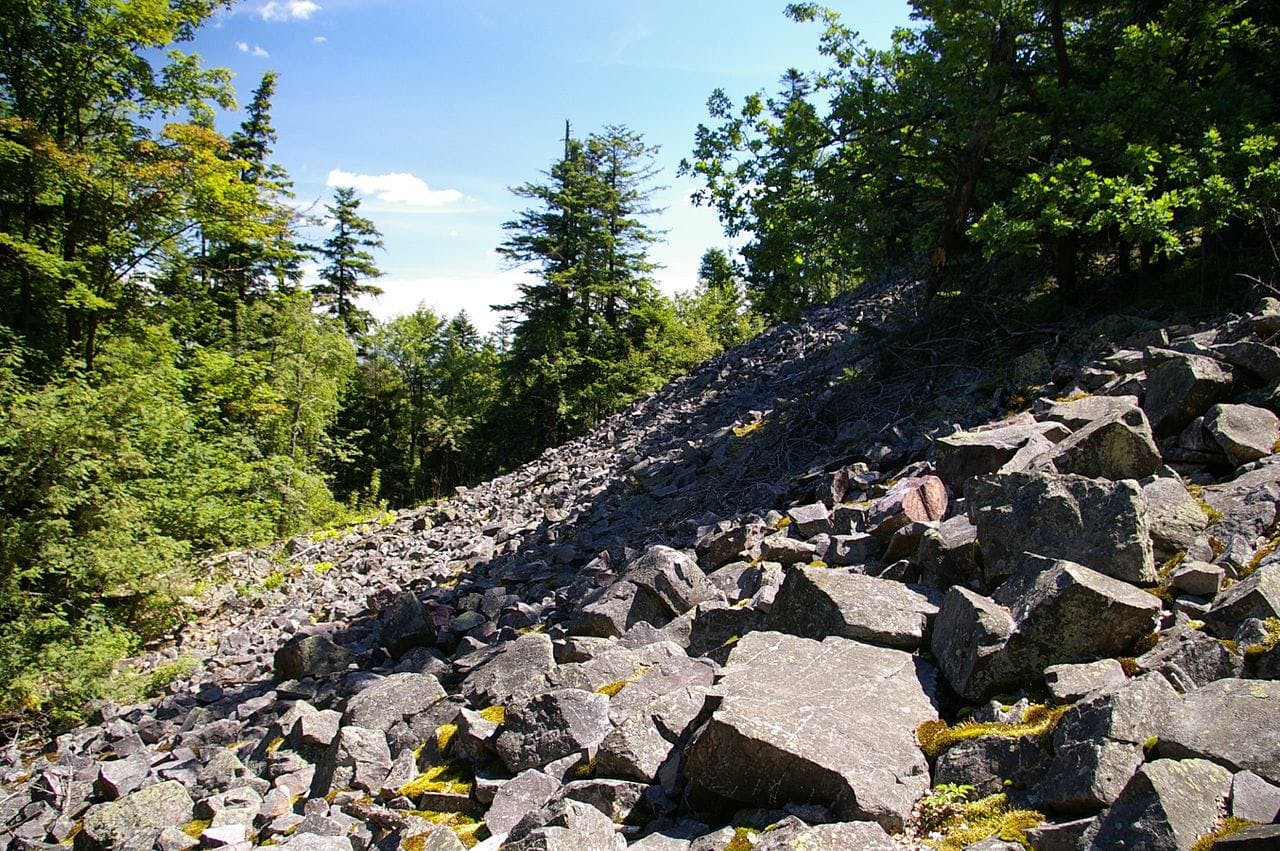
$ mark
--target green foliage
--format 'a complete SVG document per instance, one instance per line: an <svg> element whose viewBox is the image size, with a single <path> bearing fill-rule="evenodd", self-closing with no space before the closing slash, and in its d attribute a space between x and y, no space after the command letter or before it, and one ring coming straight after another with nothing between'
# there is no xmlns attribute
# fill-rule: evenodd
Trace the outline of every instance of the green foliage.
<svg viewBox="0 0 1280 851"><path fill-rule="evenodd" d="M676 297L675 305L680 321L694 333L706 335L719 351L731 348L749 340L763 329L763 319L751 309L747 302L745 289L740 279L740 271L723 250L714 248L705 252L700 263L698 285L692 293Z"/></svg>
<svg viewBox="0 0 1280 851"><path fill-rule="evenodd" d="M326 264L320 271L321 283L311 288L318 302L328 307L331 314L337 317L351 337L362 336L373 322L368 311L355 306L355 299L363 295L379 295L383 290L365 281L382 276L370 250L382 247L381 236L372 222L358 213L360 202L352 187L337 187L332 204L325 207L332 222L332 233L317 251Z"/></svg>

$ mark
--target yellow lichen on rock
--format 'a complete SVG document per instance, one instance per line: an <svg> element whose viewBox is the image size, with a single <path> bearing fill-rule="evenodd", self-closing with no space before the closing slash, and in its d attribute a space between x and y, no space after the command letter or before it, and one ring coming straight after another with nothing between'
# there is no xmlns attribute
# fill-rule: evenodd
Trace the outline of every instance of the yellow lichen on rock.
<svg viewBox="0 0 1280 851"><path fill-rule="evenodd" d="M1052 732L1069 706L1051 707L1035 704L1024 711L1021 721L1012 723L964 721L951 725L942 720L924 721L917 729L916 736L922 751L932 760L948 748L960 741L987 736L996 736L1006 738L1020 738L1024 736L1043 736Z"/></svg>

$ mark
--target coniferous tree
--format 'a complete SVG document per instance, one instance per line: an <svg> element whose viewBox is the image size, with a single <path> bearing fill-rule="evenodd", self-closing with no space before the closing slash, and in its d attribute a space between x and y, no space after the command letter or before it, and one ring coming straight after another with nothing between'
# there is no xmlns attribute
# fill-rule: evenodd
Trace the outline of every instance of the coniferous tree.
<svg viewBox="0 0 1280 851"><path fill-rule="evenodd" d="M383 290L367 281L381 276L370 249L382 248L380 234L371 220L359 214L360 201L352 187L337 187L332 204L325 207L333 222L331 234L317 251L326 264L319 272L322 282L311 288L317 302L327 307L330 314L336 316L354 339L367 332L372 322L372 314L356 305L355 300L364 295L380 295Z"/></svg>

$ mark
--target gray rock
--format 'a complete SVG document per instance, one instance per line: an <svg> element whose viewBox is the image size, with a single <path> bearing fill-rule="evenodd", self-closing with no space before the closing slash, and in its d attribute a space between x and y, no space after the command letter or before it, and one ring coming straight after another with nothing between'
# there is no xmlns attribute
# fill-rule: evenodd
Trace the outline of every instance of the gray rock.
<svg viewBox="0 0 1280 851"><path fill-rule="evenodd" d="M817 549L813 544L788 537L785 533L776 533L763 539L759 545L761 559L765 561L772 561L780 563L785 566L813 561L817 555Z"/></svg>
<svg viewBox="0 0 1280 851"><path fill-rule="evenodd" d="M939 755L934 765L933 784L959 784L973 786L978 796L1008 792L1007 784L1019 789L1031 787L1042 778L1051 756L1035 737L1010 738L998 736L983 736L958 742Z"/></svg>
<svg viewBox="0 0 1280 851"><path fill-rule="evenodd" d="M400 832L398 847L407 851L411 848L415 851L466 851L466 846L449 827L435 825L422 818L411 826Z"/></svg>
<svg viewBox="0 0 1280 851"><path fill-rule="evenodd" d="M352 839L347 836L328 836L309 833L296 833L279 847L295 851L353 851Z"/></svg>
<svg viewBox="0 0 1280 851"><path fill-rule="evenodd" d="M1147 506L1147 515L1151 537L1157 548L1168 553L1186 551L1208 525L1208 518L1197 501L1193 499L1180 479L1173 477L1158 477L1143 483L1142 490Z"/></svg>
<svg viewBox="0 0 1280 851"><path fill-rule="evenodd" d="M1249 826L1230 836L1218 840L1214 843L1212 851L1272 851L1280 846L1280 824L1266 824Z"/></svg>
<svg viewBox="0 0 1280 851"><path fill-rule="evenodd" d="M508 769L514 772L541 767L555 760L596 747L612 729L608 718L609 700L606 696L574 689L558 689L508 704L504 722L495 744L499 756Z"/></svg>
<svg viewBox="0 0 1280 851"><path fill-rule="evenodd" d="M651 592L627 580L619 580L590 594L585 598L570 626L570 632L579 635L609 637L619 637L637 623L646 622L654 626L662 626L671 619L670 609Z"/></svg>
<svg viewBox="0 0 1280 851"><path fill-rule="evenodd" d="M707 578L693 557L666 546L656 545L647 549L643 556L627 567L625 574L625 579L648 591L667 608L669 615L662 620L663 624L673 616L682 614L700 603L720 597L719 591ZM652 622L656 627L662 624Z"/></svg>
<svg viewBox="0 0 1280 851"><path fill-rule="evenodd" d="M190 836L177 827L165 827L155 841L155 848L159 851L187 851L200 845L199 840Z"/></svg>
<svg viewBox="0 0 1280 851"><path fill-rule="evenodd" d="M934 627L932 649L953 688L968 699L981 699L1000 684L1035 679L1049 666L1093 658L1121 656L1130 651L1138 639L1153 632L1162 606L1158 598L1073 562L1033 559L989 599L955 586L947 593ZM1108 624L1105 630L1095 628L1102 620Z"/></svg>
<svg viewBox="0 0 1280 851"><path fill-rule="evenodd" d="M902 478L892 486L885 495L875 501L868 516L868 528L878 537L884 539L911 523L921 521L940 521L945 517L948 505L947 489L940 478L931 475Z"/></svg>
<svg viewBox="0 0 1280 851"><path fill-rule="evenodd" d="M345 671L349 665L356 661L356 657L349 651L337 645L327 636L313 635L292 637L276 653L274 659L274 669L277 680L300 679L306 677L319 677L334 673Z"/></svg>
<svg viewBox="0 0 1280 851"><path fill-rule="evenodd" d="M937 606L922 594L900 583L828 568L797 567L788 571L770 614L770 627L779 631L819 640L828 636L844 637L890 647L911 650L921 646L930 620L937 612Z"/></svg>
<svg viewBox="0 0 1280 851"><path fill-rule="evenodd" d="M594 807L616 824L637 824L653 815L652 809L645 799L648 784L625 780L602 778L574 780L564 785L559 794L565 798L588 804Z"/></svg>
<svg viewBox="0 0 1280 851"><path fill-rule="evenodd" d="M568 799L562 799L546 809L528 815L514 827L502 847L503 851L626 851L626 841L615 829L613 822L596 808L588 804Z"/></svg>
<svg viewBox="0 0 1280 851"><path fill-rule="evenodd" d="M473 705L481 708L505 702L513 698L522 698L544 691L548 684L548 676L555 666L553 649L550 637L542 633L527 633L519 636L515 641L502 644L496 652L488 655L470 670L460 685L460 693Z"/></svg>
<svg viewBox="0 0 1280 851"><path fill-rule="evenodd" d="M106 801L114 801L140 788L147 779L150 767L150 760L142 753L124 759L105 761L100 764L93 788L94 792Z"/></svg>
<svg viewBox="0 0 1280 851"><path fill-rule="evenodd" d="M441 724L451 721L457 711L457 706L446 700L447 695L436 678L430 675L406 672L393 674L365 688L348 701L342 720L343 726L352 726L380 731L386 735L394 753L421 743Z"/></svg>
<svg viewBox="0 0 1280 851"><path fill-rule="evenodd" d="M1263 620L1280 616L1280 563L1273 563L1257 568L1254 573L1227 589L1217 597L1204 619L1208 628L1221 638L1233 637L1237 628L1247 617Z"/></svg>
<svg viewBox="0 0 1280 851"><path fill-rule="evenodd" d="M1138 396L1085 395L1078 398L1065 401L1041 400L1037 402L1038 418L1043 421L1060 423L1072 431L1086 427L1091 423L1118 415L1123 415L1138 405Z"/></svg>
<svg viewBox="0 0 1280 851"><path fill-rule="evenodd" d="M1268 782L1252 771L1242 771L1235 774L1232 781L1231 804L1231 814L1235 817L1262 824L1268 824L1274 822L1280 814L1280 788Z"/></svg>
<svg viewBox="0 0 1280 851"><path fill-rule="evenodd" d="M875 558L882 546L878 539L867 533L832 536L826 549L821 555L824 561L837 566L845 566L864 565Z"/></svg>
<svg viewBox="0 0 1280 851"><path fill-rule="evenodd" d="M751 848L755 851L793 851L800 848L806 851L888 851L902 851L902 847L877 822L844 822L811 826L792 818L759 834Z"/></svg>
<svg viewBox="0 0 1280 851"><path fill-rule="evenodd" d="M1049 666L1044 673L1046 684L1055 701L1059 703L1073 703L1091 692L1123 682L1126 678L1123 667L1116 659L1102 659L1095 662Z"/></svg>
<svg viewBox="0 0 1280 851"><path fill-rule="evenodd" d="M801 538L807 539L819 534L832 534L833 526L828 508L825 504L819 502L811 504L791 507L786 514L792 526Z"/></svg>
<svg viewBox="0 0 1280 851"><path fill-rule="evenodd" d="M831 637L822 642L771 632L757 632L744 636L735 646L718 688L723 697L719 708L686 750L685 774L700 788L755 806L776 806L791 800L829 805L840 818L872 818L890 830L901 828L915 801L929 786L928 767L913 735L918 723L938 717L933 701L936 674L932 666L901 651L869 646L845 639Z"/></svg>
<svg viewBox="0 0 1280 851"><path fill-rule="evenodd" d="M486 825L492 834L507 833L526 815L541 808L560 790L561 782L536 769L528 769L517 774L513 779L502 784L495 792L492 803L484 817Z"/></svg>
<svg viewBox="0 0 1280 851"><path fill-rule="evenodd" d="M1280 351L1274 347L1254 340L1243 340L1236 342L1212 346L1214 356L1257 377L1263 381L1270 381L1280 378Z"/></svg>
<svg viewBox="0 0 1280 851"><path fill-rule="evenodd" d="M1163 462L1145 414L1136 405L1126 410L1115 412L1087 424L1059 443L1042 457L1058 472L1076 474L1091 478L1118 479L1140 479L1153 474L1162 467Z"/></svg>
<svg viewBox="0 0 1280 851"><path fill-rule="evenodd" d="M180 782L171 780L161 782L126 795L119 800L90 807L83 817L81 830L74 839L76 851L112 851L119 849L149 846L165 827L185 824L191 820L194 812L194 803Z"/></svg>
<svg viewBox="0 0 1280 851"><path fill-rule="evenodd" d="M1191 560L1179 564L1169 576L1169 586L1190 594L1211 598L1218 594L1224 578L1224 570L1221 566L1201 561Z"/></svg>
<svg viewBox="0 0 1280 851"><path fill-rule="evenodd" d="M962 584L971 587L981 587L982 573L976 528L964 513L942 522L936 529L925 530L921 536L916 558L922 569L924 583L943 588L956 584Z"/></svg>
<svg viewBox="0 0 1280 851"><path fill-rule="evenodd" d="M1153 552L1141 489L1132 480L1112 483L1077 476L1045 473L1014 473L970 479L966 487L966 507L977 532L988 575L1008 575L1021 560L1025 552L1078 562L1108 576L1134 583L1154 583L1156 578Z"/></svg>
<svg viewBox="0 0 1280 851"><path fill-rule="evenodd" d="M322 797L334 790L359 789L370 792L376 792L387 778L392 766L392 758L385 735L380 731L351 726L341 728L337 738L327 751L318 766L312 788L313 796Z"/></svg>
<svg viewBox="0 0 1280 851"><path fill-rule="evenodd" d="M1250 770L1272 783L1280 784L1280 725L1275 724L1280 715L1280 682L1264 680L1222 679L1211 683L1186 694L1174 708L1160 732L1159 754L1177 759L1196 757L1212 760L1235 771Z"/></svg>
<svg viewBox="0 0 1280 851"><path fill-rule="evenodd" d="M342 714L333 710L313 711L300 715L288 734L291 739L302 745L326 748L332 745L338 734L342 720Z"/></svg>
<svg viewBox="0 0 1280 851"><path fill-rule="evenodd" d="M1143 407L1157 436L1175 435L1211 406L1229 395L1234 383L1234 378L1229 368L1210 358L1197 355L1178 353L1149 372Z"/></svg>
<svg viewBox="0 0 1280 851"><path fill-rule="evenodd" d="M402 590L382 612L381 644L394 656L398 657L414 647L434 645L436 638L436 630L421 602L415 593Z"/></svg>
<svg viewBox="0 0 1280 851"><path fill-rule="evenodd" d="M1182 692L1205 685L1215 680L1241 676L1242 660L1239 654L1228 650L1222 643L1199 631L1184 626L1161 633L1156 646L1136 659L1138 670L1145 672L1159 672Z"/></svg>
<svg viewBox="0 0 1280 851"><path fill-rule="evenodd" d="M1095 818L1083 818L1065 822L1046 823L1027 829L1024 833L1032 848L1038 851L1078 851L1083 847L1082 840L1085 833L1095 822Z"/></svg>
<svg viewBox="0 0 1280 851"><path fill-rule="evenodd" d="M772 531L760 521L739 523L723 523L697 540L696 547L699 561L708 572L725 564L745 557L749 558L748 551Z"/></svg>
<svg viewBox="0 0 1280 851"><path fill-rule="evenodd" d="M1280 418L1268 410L1245 404L1218 404L1211 408L1205 418L1204 427L1230 459L1238 466L1272 454L1280 434Z"/></svg>
<svg viewBox="0 0 1280 851"><path fill-rule="evenodd" d="M678 750L691 726L703 714L708 688L704 686L685 686L655 698L643 710L632 713L618 724L601 742L596 760L597 772L602 776L653 782L657 781L664 766L679 756Z"/></svg>
<svg viewBox="0 0 1280 851"><path fill-rule="evenodd" d="M1145 758L1144 749L1161 728L1167 715L1179 701L1179 696L1163 677L1148 675L1111 686L1088 695L1065 713L1054 733L1054 756L1036 789L1036 795L1047 807L1060 812L1096 812L1114 803Z"/></svg>
<svg viewBox="0 0 1280 851"><path fill-rule="evenodd" d="M1129 782L1114 805L1084 837L1093 848L1140 848L1189 850L1198 838L1212 830L1230 788L1231 776L1229 772L1205 760L1173 760L1161 759L1142 766Z"/></svg>
<svg viewBox="0 0 1280 851"><path fill-rule="evenodd" d="M749 598L760 588L764 573L761 567L747 562L734 562L720 567L707 577L731 604Z"/></svg>
<svg viewBox="0 0 1280 851"><path fill-rule="evenodd" d="M1026 459L1020 464L1013 464L1022 470L1033 458L1052 448L1055 439L1064 438L1069 431L1058 424L1020 423L967 432L963 431L940 438L935 442L937 474L947 486L958 490L973 476L995 473L1011 463L1020 455Z"/></svg>

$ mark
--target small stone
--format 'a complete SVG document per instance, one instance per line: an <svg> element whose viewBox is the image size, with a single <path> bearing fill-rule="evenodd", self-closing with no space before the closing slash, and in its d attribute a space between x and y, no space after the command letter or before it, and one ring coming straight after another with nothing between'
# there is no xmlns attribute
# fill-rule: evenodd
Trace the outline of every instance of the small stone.
<svg viewBox="0 0 1280 851"><path fill-rule="evenodd" d="M1231 812L1235 817L1262 824L1268 824L1275 821L1280 814L1280 788L1268 782L1252 771L1237 772L1233 777L1231 799Z"/></svg>
<svg viewBox="0 0 1280 851"><path fill-rule="evenodd" d="M1049 666L1044 673L1046 684L1057 703L1073 703L1089 693L1124 681L1126 677L1122 665L1116 659L1103 659L1095 662Z"/></svg>

